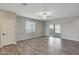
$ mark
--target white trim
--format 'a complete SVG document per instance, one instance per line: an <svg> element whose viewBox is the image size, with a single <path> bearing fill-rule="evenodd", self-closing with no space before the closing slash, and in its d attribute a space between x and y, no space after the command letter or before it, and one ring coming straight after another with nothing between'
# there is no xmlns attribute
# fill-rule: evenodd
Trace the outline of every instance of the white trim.
<svg viewBox="0 0 79 59"><path fill-rule="evenodd" d="M61 37L61 39L70 40L75 41L79 41L79 39L73 38L71 38ZM48 36L50 35L46 35L44 36Z"/></svg>
<svg viewBox="0 0 79 59"><path fill-rule="evenodd" d="M62 37L61 39L70 40L75 41L79 41L79 39L70 38L66 38Z"/></svg>
<svg viewBox="0 0 79 59"><path fill-rule="evenodd" d="M40 37L44 36L42 35L36 35L38 36L27 37L22 39L16 40L18 41L30 39Z"/></svg>

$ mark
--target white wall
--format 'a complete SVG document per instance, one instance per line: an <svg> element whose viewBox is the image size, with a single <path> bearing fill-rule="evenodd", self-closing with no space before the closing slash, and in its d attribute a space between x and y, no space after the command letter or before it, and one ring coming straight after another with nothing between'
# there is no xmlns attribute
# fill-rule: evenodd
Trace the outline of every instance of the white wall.
<svg viewBox="0 0 79 59"><path fill-rule="evenodd" d="M38 37L45 35L44 34L44 29L43 25L44 25L42 21L35 20L30 18L20 17L22 16L17 16L17 17L16 21L17 19L16 24L16 37L17 41L27 39ZM34 33L26 33L25 26L25 22L27 21L32 21L36 22L36 32Z"/></svg>
<svg viewBox="0 0 79 59"><path fill-rule="evenodd" d="M49 30L48 26L51 24L60 24L61 26L61 38L72 40L79 41L79 17L78 16L76 17L72 17L59 19L48 21L45 23L45 35L48 36L49 34Z"/></svg>

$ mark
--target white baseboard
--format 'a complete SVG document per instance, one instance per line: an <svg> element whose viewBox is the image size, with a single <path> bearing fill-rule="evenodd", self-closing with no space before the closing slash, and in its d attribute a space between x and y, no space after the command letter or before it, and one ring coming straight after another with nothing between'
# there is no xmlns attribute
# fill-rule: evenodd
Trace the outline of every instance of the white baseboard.
<svg viewBox="0 0 79 59"><path fill-rule="evenodd" d="M70 40L75 41L79 41L79 39L70 38L66 38L62 37L62 39Z"/></svg>
<svg viewBox="0 0 79 59"><path fill-rule="evenodd" d="M72 38L62 37L61 38L61 39L70 40L75 41L79 41L79 39ZM48 36L50 35L46 35L44 36Z"/></svg>
<svg viewBox="0 0 79 59"><path fill-rule="evenodd" d="M44 36L42 35L37 36L39 35L35 36L27 37L22 39L16 40L18 41L30 39L40 37Z"/></svg>

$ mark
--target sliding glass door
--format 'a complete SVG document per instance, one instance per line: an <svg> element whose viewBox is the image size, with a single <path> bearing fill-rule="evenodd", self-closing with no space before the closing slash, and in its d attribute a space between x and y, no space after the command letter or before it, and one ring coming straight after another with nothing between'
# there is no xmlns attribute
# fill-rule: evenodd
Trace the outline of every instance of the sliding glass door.
<svg viewBox="0 0 79 59"><path fill-rule="evenodd" d="M49 27L49 35L55 37L60 38L61 34L61 26L58 24L50 24Z"/></svg>

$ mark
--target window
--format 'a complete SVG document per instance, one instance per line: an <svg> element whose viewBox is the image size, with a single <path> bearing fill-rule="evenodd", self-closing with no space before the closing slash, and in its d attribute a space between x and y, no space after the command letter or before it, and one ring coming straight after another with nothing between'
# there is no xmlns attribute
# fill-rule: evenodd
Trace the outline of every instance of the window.
<svg viewBox="0 0 79 59"><path fill-rule="evenodd" d="M55 24L51 24L49 27L50 29L50 33L61 33L61 29L60 25Z"/></svg>
<svg viewBox="0 0 79 59"><path fill-rule="evenodd" d="M55 33L61 33L60 29L60 25L55 25Z"/></svg>
<svg viewBox="0 0 79 59"><path fill-rule="evenodd" d="M35 22L27 21L25 23L25 28L27 33L35 32Z"/></svg>
<svg viewBox="0 0 79 59"><path fill-rule="evenodd" d="M50 25L50 27L49 25L50 29L54 30L52 29L54 29L54 25Z"/></svg>

